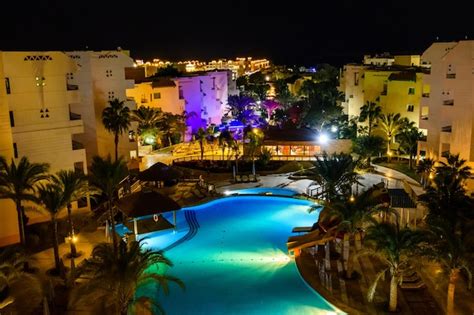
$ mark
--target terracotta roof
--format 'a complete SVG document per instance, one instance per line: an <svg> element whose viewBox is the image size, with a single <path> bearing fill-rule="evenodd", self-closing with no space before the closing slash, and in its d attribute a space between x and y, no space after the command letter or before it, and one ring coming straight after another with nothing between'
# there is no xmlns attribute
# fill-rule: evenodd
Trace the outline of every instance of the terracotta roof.
<svg viewBox="0 0 474 315"><path fill-rule="evenodd" d="M118 201L117 205L121 212L125 214L128 217L136 218L151 215L167 212L179 210L181 209L180 205L170 198L157 192L153 191L140 191L131 194L123 198Z"/></svg>
<svg viewBox="0 0 474 315"><path fill-rule="evenodd" d="M392 73L388 78L388 80L393 81L412 81L416 82L416 72L415 72L409 71L411 72L404 72Z"/></svg>

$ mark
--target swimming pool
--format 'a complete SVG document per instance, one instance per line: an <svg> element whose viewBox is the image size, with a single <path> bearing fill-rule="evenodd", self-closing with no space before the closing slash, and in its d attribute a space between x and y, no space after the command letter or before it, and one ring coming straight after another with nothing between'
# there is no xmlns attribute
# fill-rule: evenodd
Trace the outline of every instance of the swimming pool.
<svg viewBox="0 0 474 315"><path fill-rule="evenodd" d="M264 194L268 195L289 196L293 196L297 194L297 192L293 190L289 189L281 188L269 188L260 187L256 188L252 188L237 190L228 190L223 193L226 195L235 195L233 194L242 195L249 195Z"/></svg>
<svg viewBox="0 0 474 315"><path fill-rule="evenodd" d="M312 203L305 200L267 196L244 196L221 198L199 206L183 209L183 211L193 212L197 219L198 229L192 238L166 251L165 255L175 264L168 272L183 280L187 289L183 291L173 285L168 296L160 296L159 302L167 314L334 314L341 312L308 287L299 274L295 262L287 258L286 241L294 226L311 226L316 220L319 213L308 214L307 209ZM158 240L150 239L149 244L159 244ZM164 234L156 237L170 237ZM146 288L146 290L155 290L155 288Z"/></svg>

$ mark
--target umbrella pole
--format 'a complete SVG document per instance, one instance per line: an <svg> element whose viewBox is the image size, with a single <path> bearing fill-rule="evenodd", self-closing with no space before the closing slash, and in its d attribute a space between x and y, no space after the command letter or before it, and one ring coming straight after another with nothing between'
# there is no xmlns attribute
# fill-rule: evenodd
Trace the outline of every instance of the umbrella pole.
<svg viewBox="0 0 474 315"><path fill-rule="evenodd" d="M138 229L137 220L135 217L133 221L134 223L134 229L135 239L137 239L138 233Z"/></svg>
<svg viewBox="0 0 474 315"><path fill-rule="evenodd" d="M173 216L174 230L177 230L177 222L176 215L176 211L173 211Z"/></svg>

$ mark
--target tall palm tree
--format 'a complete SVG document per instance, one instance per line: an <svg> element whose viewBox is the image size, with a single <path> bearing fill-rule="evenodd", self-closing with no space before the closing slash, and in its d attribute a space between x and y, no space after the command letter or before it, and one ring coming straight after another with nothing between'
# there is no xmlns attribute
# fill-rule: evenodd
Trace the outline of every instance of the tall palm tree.
<svg viewBox="0 0 474 315"><path fill-rule="evenodd" d="M308 177L318 184L322 189L323 194L328 202L334 201L338 196L346 194L351 191L352 184L357 183L360 177L355 171L357 161L354 161L350 154L341 153L339 154L317 156L315 161L311 161L314 167L309 171L313 174Z"/></svg>
<svg viewBox="0 0 474 315"><path fill-rule="evenodd" d="M380 106L373 102L368 101L360 108L359 122L363 122L367 121L368 125L368 136L371 136L372 134L373 129L376 125L378 119L382 113L382 110Z"/></svg>
<svg viewBox="0 0 474 315"><path fill-rule="evenodd" d="M454 306L454 296L456 284L462 270L467 275L468 285L468 289L471 289L472 283L472 262L474 259L473 253L468 251L466 236L459 232L453 232L453 228L448 221L439 218L435 220L431 220L428 229L426 246L421 253L430 259L439 263L444 271L448 278L447 301L447 315L455 315Z"/></svg>
<svg viewBox="0 0 474 315"><path fill-rule="evenodd" d="M205 146L206 140L208 136L208 134L207 130L201 127L200 127L196 133L195 134L195 138L198 142L200 147L200 153L201 159L202 161L204 156Z"/></svg>
<svg viewBox="0 0 474 315"><path fill-rule="evenodd" d="M131 110L130 120L138 122L138 132L142 143L146 141L147 137L152 137L157 142L160 132L159 124L163 118L163 113L160 108L154 108L142 106L137 109L132 111Z"/></svg>
<svg viewBox="0 0 474 315"><path fill-rule="evenodd" d="M390 146L395 140L396 136L400 133L402 125L401 122L401 117L399 113L393 114L395 113L391 113L386 115L382 113L378 118L378 125L379 129L383 132L386 138L387 142L387 155L391 151ZM390 161L390 154L387 159Z"/></svg>
<svg viewBox="0 0 474 315"><path fill-rule="evenodd" d="M109 101L109 106L104 109L102 113L102 122L106 130L114 134L115 154L115 160L119 159L118 158L118 150L119 136L128 131L131 123L130 113L130 109L125 105L124 101L120 101L118 98L113 100Z"/></svg>
<svg viewBox="0 0 474 315"><path fill-rule="evenodd" d="M328 222L339 222L337 226L337 231L344 232L343 253L343 257L345 276L350 279L353 275L354 259L355 255L351 253L350 247L350 242L360 238L360 233L365 226L370 222L374 223L373 215L378 211L381 206L381 200L375 195L373 190L367 190L356 196L344 196L340 199L326 205L320 216L320 220Z"/></svg>
<svg viewBox="0 0 474 315"><path fill-rule="evenodd" d="M415 157L417 153L418 141L422 140L424 137L424 133L420 132L418 128L414 127L411 128L402 130L399 136L400 136L401 141L401 145L405 152L409 154L409 168L412 169L413 165L413 157Z"/></svg>
<svg viewBox="0 0 474 315"><path fill-rule="evenodd" d="M61 267L60 260L59 251L58 230L57 219L59 214L66 206L68 202L64 199L64 195L62 187L58 185L53 182L50 182L45 184L41 184L38 189L39 204L41 204L49 215L53 226L52 232L54 257L55 261L55 265L54 272L61 275L63 271Z"/></svg>
<svg viewBox="0 0 474 315"><path fill-rule="evenodd" d="M29 314L39 305L42 300L42 288L41 283L38 278L24 270L24 266L27 260L27 258L22 251L15 248L7 248L0 252L0 313L11 314Z"/></svg>
<svg viewBox="0 0 474 315"><path fill-rule="evenodd" d="M435 170L435 161L431 158L427 158L420 160L417 165L416 172L418 174L420 174L422 181L423 186L427 186Z"/></svg>
<svg viewBox="0 0 474 315"><path fill-rule="evenodd" d="M232 135L230 131L228 129L224 129L220 134L218 138L218 142L220 147L221 147L222 153L222 160L224 160L224 157L226 146L230 152L230 150L232 145L231 142Z"/></svg>
<svg viewBox="0 0 474 315"><path fill-rule="evenodd" d="M106 207L111 225L111 230L113 243L113 247L117 254L118 246L118 242L115 230L115 210L114 203L117 197L118 185L127 175L128 171L125 162L120 158L112 162L110 155L106 159L97 156L93 157L92 163L90 169L90 182L92 186L102 194L105 198Z"/></svg>
<svg viewBox="0 0 474 315"><path fill-rule="evenodd" d="M413 256L412 254L423 239L423 233L419 230L417 231L406 228L400 229L398 222L394 223L377 223L371 226L367 230L367 234L364 239L366 247L362 254L366 254L377 257L385 264L385 268L378 273L372 285L369 287L367 295L369 301L372 301L379 281L385 274L388 270L391 278L390 283L389 305L388 310L392 312L396 311L398 299L398 285L402 280L403 276L403 272L408 269Z"/></svg>
<svg viewBox="0 0 474 315"><path fill-rule="evenodd" d="M37 201L35 194L39 182L48 178L47 172L49 167L48 164L40 163L30 163L27 157L22 157L17 165L13 159L12 159L10 164L2 157L0 157L0 199L10 199L15 202L18 218L20 241L22 245L26 245L25 230L25 219L26 217L23 205L23 201Z"/></svg>
<svg viewBox="0 0 474 315"><path fill-rule="evenodd" d="M78 256L75 244L75 232L72 214L72 203L81 199L98 193L92 189L90 189L87 177L82 172L61 170L56 175L52 177L53 182L61 188L63 193L63 197L66 204L68 216L71 257L71 284L74 285L75 273L75 264L74 260Z"/></svg>
<svg viewBox="0 0 474 315"><path fill-rule="evenodd" d="M152 283L157 284L167 295L169 291L169 283L174 282L184 289L184 284L175 277L149 270L152 266L163 265L168 268L173 264L159 252L141 248L141 243L135 241L128 245L121 242L117 257L114 253L114 249L107 243L97 244L93 250L91 258L86 259L81 267L80 272L89 277L89 281L77 287L73 294L71 306L80 302L95 305L101 305L107 314L128 314L134 306L140 305L151 308L156 307L161 314L165 312L159 305L155 295L149 290L143 290L138 296L137 291L145 285Z"/></svg>

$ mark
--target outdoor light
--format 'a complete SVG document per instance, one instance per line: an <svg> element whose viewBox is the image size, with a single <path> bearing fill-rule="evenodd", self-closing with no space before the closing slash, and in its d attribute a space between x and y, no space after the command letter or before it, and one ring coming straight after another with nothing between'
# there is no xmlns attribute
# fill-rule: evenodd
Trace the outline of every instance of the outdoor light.
<svg viewBox="0 0 474 315"><path fill-rule="evenodd" d="M268 76L265 76L265 80L268 81L270 81L270 76L266 75Z"/></svg>
<svg viewBox="0 0 474 315"><path fill-rule="evenodd" d="M231 194L231 191L226 190L225 192L224 190L224 195L228 196L229 195Z"/></svg>
<svg viewBox="0 0 474 315"><path fill-rule="evenodd" d="M392 151L388 151L387 153L389 157L390 155L390 158L393 154Z"/></svg>
<svg viewBox="0 0 474 315"><path fill-rule="evenodd" d="M429 174L429 179L433 179L434 177L432 173Z"/></svg>
<svg viewBox="0 0 474 315"><path fill-rule="evenodd" d="M144 140L145 143L149 145L151 145L155 143L155 138L152 136L146 136Z"/></svg>
<svg viewBox="0 0 474 315"><path fill-rule="evenodd" d="M331 132L335 133L336 132L338 131L338 127L333 125L331 128Z"/></svg>
<svg viewBox="0 0 474 315"><path fill-rule="evenodd" d="M355 199L354 195L351 195L349 200L352 202L356 201L355 200Z"/></svg>
<svg viewBox="0 0 474 315"><path fill-rule="evenodd" d="M325 144L329 141L329 137L325 134L323 133L321 133L318 138L319 143L321 144Z"/></svg>

